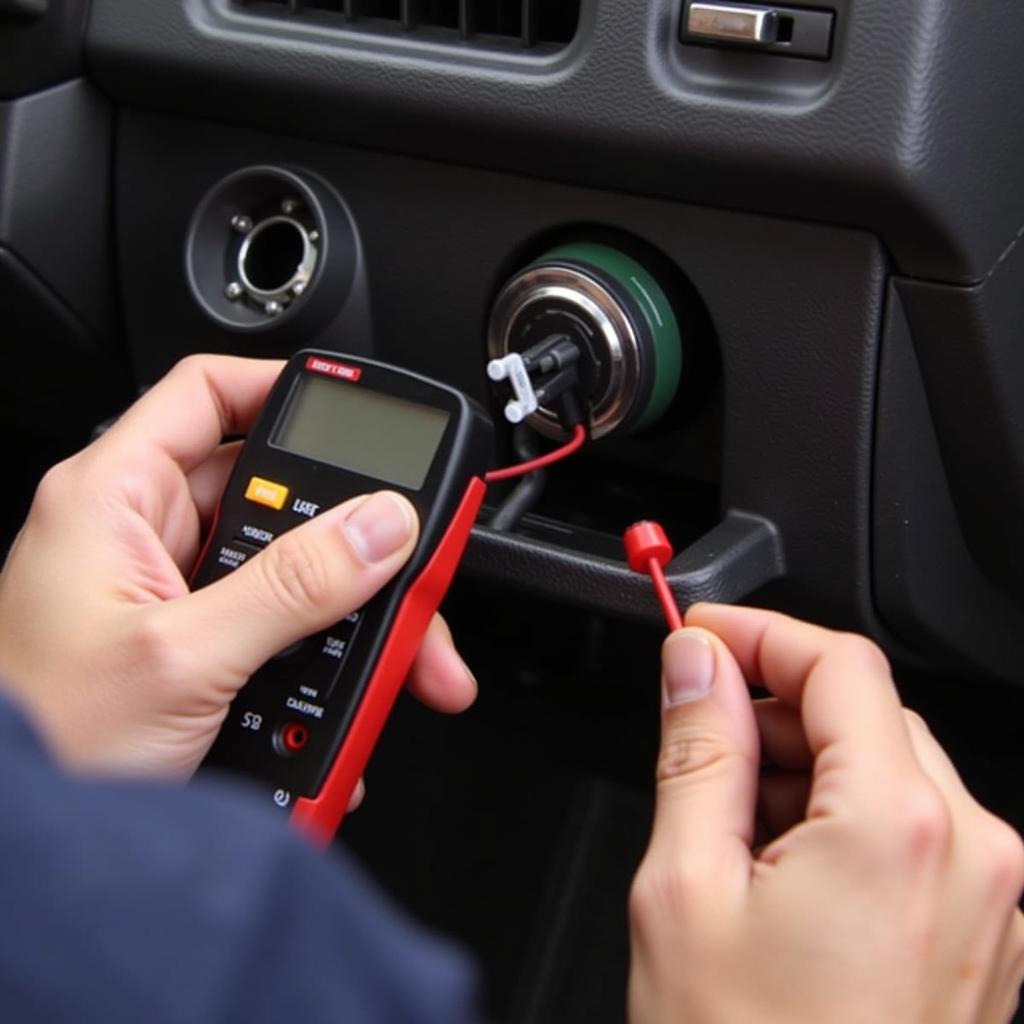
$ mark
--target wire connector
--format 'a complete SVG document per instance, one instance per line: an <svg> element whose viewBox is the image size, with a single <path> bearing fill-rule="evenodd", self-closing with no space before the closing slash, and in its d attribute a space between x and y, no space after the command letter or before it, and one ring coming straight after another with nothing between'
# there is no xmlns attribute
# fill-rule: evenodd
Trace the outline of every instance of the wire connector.
<svg viewBox="0 0 1024 1024"><path fill-rule="evenodd" d="M576 426L587 422L586 404L580 393L580 379L578 366L581 355L579 345L566 334L553 334L521 353L511 352L501 358L492 359L487 365L487 375L494 382L509 380L515 397L507 403L504 410L505 418L514 425L520 423L542 406L555 409L565 430L571 434Z"/></svg>
<svg viewBox="0 0 1024 1024"><path fill-rule="evenodd" d="M492 381L499 382L508 379L515 397L507 402L503 412L510 423L518 424L536 411L540 403L522 355L517 352L512 352L503 357L490 360L487 365L487 374Z"/></svg>

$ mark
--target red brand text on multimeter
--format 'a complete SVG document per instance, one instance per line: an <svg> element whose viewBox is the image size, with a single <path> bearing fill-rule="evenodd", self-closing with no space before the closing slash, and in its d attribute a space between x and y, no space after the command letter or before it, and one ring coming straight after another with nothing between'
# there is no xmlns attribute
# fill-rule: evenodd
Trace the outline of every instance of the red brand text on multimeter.
<svg viewBox="0 0 1024 1024"><path fill-rule="evenodd" d="M421 524L417 545L401 573L363 608L334 625L286 649L261 667L237 696L204 765L241 773L262 786L268 798L323 843L333 836L430 621L440 603L457 566L485 492L483 474L491 457L492 427L486 412L460 392L424 377L369 360L305 350L290 358L243 448L221 500L216 521L192 577L193 588L204 586L236 569L282 533L348 498L387 486L405 495L416 508Z"/></svg>

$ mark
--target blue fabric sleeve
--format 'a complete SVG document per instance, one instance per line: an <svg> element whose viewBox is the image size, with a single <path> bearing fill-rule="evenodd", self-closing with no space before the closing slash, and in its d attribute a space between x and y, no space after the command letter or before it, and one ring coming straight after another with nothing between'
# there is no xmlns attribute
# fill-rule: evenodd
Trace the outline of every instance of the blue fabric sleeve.
<svg viewBox="0 0 1024 1024"><path fill-rule="evenodd" d="M13 1022L125 1022L153 1024L222 1024L226 1022L352 1022L356 1024L453 1024L474 1019L472 970L460 955L399 917L349 860L338 854L320 855L287 829L285 821L229 786L195 784L187 789L141 783L89 781L65 776L54 766L18 711L0 701L0 1019Z"/></svg>

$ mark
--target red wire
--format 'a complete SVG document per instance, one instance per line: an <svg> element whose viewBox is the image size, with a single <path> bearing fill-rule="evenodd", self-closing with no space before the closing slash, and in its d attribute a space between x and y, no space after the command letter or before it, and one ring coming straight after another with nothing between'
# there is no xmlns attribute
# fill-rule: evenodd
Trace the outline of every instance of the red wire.
<svg viewBox="0 0 1024 1024"><path fill-rule="evenodd" d="M523 463L490 471L484 475L485 482L491 483L521 476L545 467L563 459L577 451L585 443L587 435L586 430L582 424L578 424L574 429L572 439L563 446L549 453Z"/></svg>
<svg viewBox="0 0 1024 1024"><path fill-rule="evenodd" d="M662 567L655 558L651 558L648 565L648 571L652 579L656 594L660 603L671 631L682 628L683 620L665 576Z"/></svg>

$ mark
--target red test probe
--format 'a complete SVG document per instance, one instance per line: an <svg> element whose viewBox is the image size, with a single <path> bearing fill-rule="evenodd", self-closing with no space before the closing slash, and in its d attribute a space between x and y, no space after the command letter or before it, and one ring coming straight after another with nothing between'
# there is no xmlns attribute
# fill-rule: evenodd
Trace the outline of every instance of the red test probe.
<svg viewBox="0 0 1024 1024"><path fill-rule="evenodd" d="M663 528L657 522L645 520L635 523L625 531L623 540L629 566L635 573L649 573L669 627L673 631L683 627L682 616L666 579L663 568L673 557L673 550Z"/></svg>

